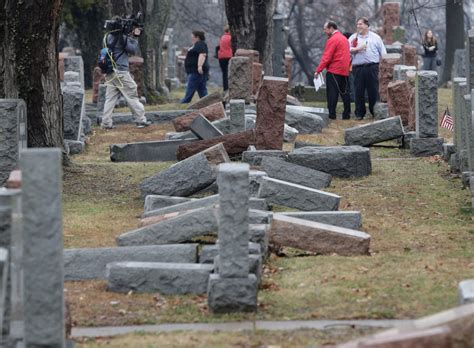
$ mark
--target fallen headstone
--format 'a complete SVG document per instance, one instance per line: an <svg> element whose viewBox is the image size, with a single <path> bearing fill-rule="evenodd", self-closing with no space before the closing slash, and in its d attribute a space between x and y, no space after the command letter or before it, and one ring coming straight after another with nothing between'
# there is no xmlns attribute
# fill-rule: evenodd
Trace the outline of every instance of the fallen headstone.
<svg viewBox="0 0 474 348"><path fill-rule="evenodd" d="M192 198L184 197L179 197L160 195L149 195L145 197L144 210L145 213L154 210L175 205L186 202L191 201L196 199Z"/></svg>
<svg viewBox="0 0 474 348"><path fill-rule="evenodd" d="M332 178L330 174L319 171L292 163L287 162L278 158L266 157L261 160L261 170L267 173L269 177L289 182L316 189L324 188L329 186Z"/></svg>
<svg viewBox="0 0 474 348"><path fill-rule="evenodd" d="M371 166L370 149L359 146L343 146L341 147L307 147L296 149L288 154L288 161L300 165L317 170L322 171L337 177L357 177L366 176L371 174Z"/></svg>
<svg viewBox="0 0 474 348"><path fill-rule="evenodd" d="M224 108L222 102L217 103L213 104L201 109L184 115L176 118L172 120L173 126L177 132L183 132L189 130L189 126L195 118L199 115L201 115L211 122L225 117L226 116Z"/></svg>
<svg viewBox="0 0 474 348"><path fill-rule="evenodd" d="M325 192L311 188L275 179L263 177L260 184L260 188L258 194L258 198L265 198L267 202L305 211L320 211L337 210L339 205L340 197L334 194Z"/></svg>
<svg viewBox="0 0 474 348"><path fill-rule="evenodd" d="M107 287L108 291L127 293L131 291L141 293L150 293L157 292L168 295L185 294L204 294L206 293L209 276L213 270L213 265L190 263L165 263L143 262L119 262L107 264Z"/></svg>
<svg viewBox="0 0 474 348"><path fill-rule="evenodd" d="M223 136L223 133L218 129L208 120L202 115L198 115L191 123L189 127L192 133L196 135L199 139L204 140L213 138Z"/></svg>
<svg viewBox="0 0 474 348"><path fill-rule="evenodd" d="M222 103L223 99L222 93L220 91L216 91L206 96L201 98L197 101L193 103L190 104L187 108L187 109L198 110L213 104L220 102Z"/></svg>
<svg viewBox="0 0 474 348"><path fill-rule="evenodd" d="M166 169L159 172L143 181L140 185L140 191L143 198L150 194L154 194L174 196L189 196L205 188L214 182L216 178L216 171L215 166L221 163L230 161L226 152L222 144L218 144L187 159L177 163Z"/></svg>
<svg viewBox="0 0 474 348"><path fill-rule="evenodd" d="M366 255L369 253L370 240L371 236L363 232L306 220L291 217L279 214L274 214L269 232L269 239L270 243L280 246L285 246L326 255L336 253L343 256Z"/></svg>
<svg viewBox="0 0 474 348"><path fill-rule="evenodd" d="M311 211L305 212L280 212L274 215L282 214L283 215L295 218L308 220L325 224L337 226L354 230L359 230L362 226L362 220L361 213L357 211L319 211L315 212Z"/></svg>
<svg viewBox="0 0 474 348"><path fill-rule="evenodd" d="M199 199L194 199L184 202L170 206L158 208L153 210L147 211L143 214L143 217L157 216L175 212L187 211L200 208L211 206L217 204L219 199L218 195L214 195L206 197Z"/></svg>
<svg viewBox="0 0 474 348"><path fill-rule="evenodd" d="M196 209L175 217L119 235L116 239L117 245L124 246L156 245L178 243L190 241L194 238L209 234L215 235L217 231L217 218L213 207Z"/></svg>
<svg viewBox="0 0 474 348"><path fill-rule="evenodd" d="M345 145L354 145L367 146L378 143L398 138L404 135L404 131L400 116L392 117L363 125L345 129L344 133Z"/></svg>
<svg viewBox="0 0 474 348"><path fill-rule="evenodd" d="M192 142L194 140L165 140L163 141L153 141L110 145L110 158L112 162L144 162L167 161L177 161L176 152L180 145Z"/></svg>
<svg viewBox="0 0 474 348"><path fill-rule="evenodd" d="M285 123L294 128L297 129L300 134L309 134L320 133L325 126L325 123L321 117L317 115L307 112L299 110L295 108L286 108L285 119Z"/></svg>
<svg viewBox="0 0 474 348"><path fill-rule="evenodd" d="M251 130L247 131L231 134L221 136L206 140L197 141L187 144L179 145L177 152L177 156L178 160L183 160L215 145L215 144L222 143L225 150L229 155L236 155L245 151L249 145L255 144L256 140L255 131Z"/></svg>
<svg viewBox="0 0 474 348"><path fill-rule="evenodd" d="M163 262L186 263L195 263L197 260L197 244L183 244L181 245L172 245L142 246L106 248L72 249L64 249L64 256L65 280L106 279L106 266L108 263L125 261L136 262Z"/></svg>
<svg viewBox="0 0 474 348"><path fill-rule="evenodd" d="M279 158L285 160L287 157L288 152L287 151L277 150L255 150L251 151L246 151L242 153L242 162L248 163L249 165L254 166L260 166L262 162L263 159L269 157L274 157Z"/></svg>

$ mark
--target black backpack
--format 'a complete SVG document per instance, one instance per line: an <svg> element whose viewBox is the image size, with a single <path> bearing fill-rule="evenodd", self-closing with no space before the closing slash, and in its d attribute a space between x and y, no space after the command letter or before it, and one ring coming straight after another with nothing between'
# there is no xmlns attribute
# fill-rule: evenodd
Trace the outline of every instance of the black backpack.
<svg viewBox="0 0 474 348"><path fill-rule="evenodd" d="M104 37L104 46L100 51L97 64L98 66L104 74L109 74L113 72L115 65L115 61L125 52L125 48L117 57L113 57L113 50L116 44L117 40L116 41L115 39L110 48L108 47L107 46L107 38L108 34L107 33Z"/></svg>

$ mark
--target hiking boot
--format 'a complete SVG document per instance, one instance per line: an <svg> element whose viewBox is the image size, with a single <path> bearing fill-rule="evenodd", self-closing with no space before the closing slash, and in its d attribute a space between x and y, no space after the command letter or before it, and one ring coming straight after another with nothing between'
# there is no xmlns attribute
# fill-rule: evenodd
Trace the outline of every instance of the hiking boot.
<svg viewBox="0 0 474 348"><path fill-rule="evenodd" d="M117 127L114 125L101 125L101 129L108 130L114 129Z"/></svg>
<svg viewBox="0 0 474 348"><path fill-rule="evenodd" d="M153 123L150 121L145 121L143 122L137 122L136 125L137 128L142 128L147 127Z"/></svg>

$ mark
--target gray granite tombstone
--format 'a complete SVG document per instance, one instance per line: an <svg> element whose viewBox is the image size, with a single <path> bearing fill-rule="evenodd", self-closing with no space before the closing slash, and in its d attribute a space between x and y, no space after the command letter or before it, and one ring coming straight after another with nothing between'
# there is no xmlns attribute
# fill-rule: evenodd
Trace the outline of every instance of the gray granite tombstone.
<svg viewBox="0 0 474 348"><path fill-rule="evenodd" d="M438 105L437 88L438 74L434 71L418 71L416 78L416 130L418 138L423 138L438 137L438 114L437 109Z"/></svg>
<svg viewBox="0 0 474 348"><path fill-rule="evenodd" d="M24 307L25 321L25 343L26 347L43 346L57 348L64 347L65 341L64 316L64 276L61 203L61 149L30 149L21 152L20 167L22 174L22 194L23 228L24 239L28 241L24 246L23 264L24 268L24 287L25 303Z"/></svg>
<svg viewBox="0 0 474 348"><path fill-rule="evenodd" d="M21 150L27 148L27 118L26 103L21 99L0 99L0 118L3 122L0 122L0 187L4 184L8 178L10 172L18 167L19 154Z"/></svg>

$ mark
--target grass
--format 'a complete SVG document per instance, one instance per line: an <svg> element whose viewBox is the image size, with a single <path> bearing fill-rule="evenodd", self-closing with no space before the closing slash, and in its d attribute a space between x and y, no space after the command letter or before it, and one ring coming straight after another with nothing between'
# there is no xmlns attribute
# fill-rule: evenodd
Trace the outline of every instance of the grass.
<svg viewBox="0 0 474 348"><path fill-rule="evenodd" d="M474 229L469 192L462 189L459 177L450 173L447 165L437 157L418 159L411 158L408 151L395 148L375 148L371 149L373 174L368 177L350 180L334 179L328 191L342 195L340 210L361 210L363 218L363 230L372 235L371 256L361 257L319 256L293 257L271 257L266 266L259 295L259 311L255 314L213 315L208 312L206 296L163 296L156 294L116 294L107 292L105 281L67 282L66 287L75 325L88 326L196 322L214 322L263 319L274 320L299 319L416 318L455 306L457 302L457 285L460 280L474 277ZM155 125L139 131L124 125L112 131L95 129L84 154L73 157L74 164L64 172L64 205L65 247L88 247L113 246L116 235L137 227L139 217L143 209L138 189L139 181L166 167L171 163L110 163L108 145L112 143L163 139L165 133L173 129L168 125ZM279 343L286 346L289 333L218 334L182 334L131 336L109 344L119 347L130 341L143 339L141 346L152 345L153 340L165 337L170 346L177 345L180 339L196 340L196 345L213 346L236 341L235 345L252 346L252 342ZM297 139L329 145L343 144L343 129L361 122L337 120L320 134L299 136ZM438 95L440 114L446 105L451 107L450 90L441 89ZM295 333L292 339L312 342L305 333ZM448 139L452 137L448 130L440 129L440 135ZM86 343L92 347L104 345L104 341ZM308 335L320 335L315 331Z"/></svg>

